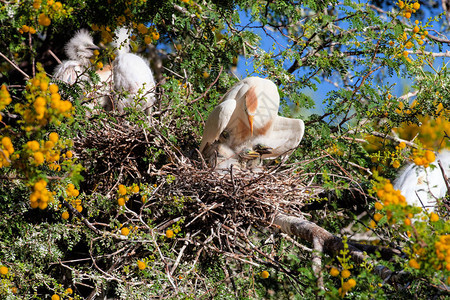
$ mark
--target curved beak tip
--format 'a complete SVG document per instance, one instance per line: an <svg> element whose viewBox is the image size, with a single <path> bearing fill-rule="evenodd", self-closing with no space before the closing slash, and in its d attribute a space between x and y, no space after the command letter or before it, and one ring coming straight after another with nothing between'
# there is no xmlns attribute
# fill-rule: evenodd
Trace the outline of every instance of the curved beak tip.
<svg viewBox="0 0 450 300"><path fill-rule="evenodd" d="M250 127L251 136L253 136L253 116L249 115L248 114L248 118Z"/></svg>

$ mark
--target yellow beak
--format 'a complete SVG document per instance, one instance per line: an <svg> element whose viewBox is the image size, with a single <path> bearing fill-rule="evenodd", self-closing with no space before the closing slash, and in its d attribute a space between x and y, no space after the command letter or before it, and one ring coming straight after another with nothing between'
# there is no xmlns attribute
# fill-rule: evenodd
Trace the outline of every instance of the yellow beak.
<svg viewBox="0 0 450 300"><path fill-rule="evenodd" d="M252 115L248 115L248 119L250 127L251 135L252 137L253 135L253 117Z"/></svg>

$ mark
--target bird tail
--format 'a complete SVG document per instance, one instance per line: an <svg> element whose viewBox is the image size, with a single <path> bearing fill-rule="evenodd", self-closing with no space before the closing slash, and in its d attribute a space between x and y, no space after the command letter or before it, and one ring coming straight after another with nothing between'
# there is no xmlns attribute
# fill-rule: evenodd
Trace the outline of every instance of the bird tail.
<svg viewBox="0 0 450 300"><path fill-rule="evenodd" d="M118 55L122 54L130 52L129 51L130 46L128 30L124 27L120 27L115 31L116 37L116 38L113 43L115 48Z"/></svg>

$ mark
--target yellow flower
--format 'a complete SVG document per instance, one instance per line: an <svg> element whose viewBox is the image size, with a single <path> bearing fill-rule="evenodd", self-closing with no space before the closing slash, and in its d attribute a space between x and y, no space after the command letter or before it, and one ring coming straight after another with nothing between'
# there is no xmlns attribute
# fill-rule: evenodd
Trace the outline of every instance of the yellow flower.
<svg viewBox="0 0 450 300"><path fill-rule="evenodd" d="M76 208L77 211L81 213L83 209L84 208L80 205L77 205Z"/></svg>
<svg viewBox="0 0 450 300"><path fill-rule="evenodd" d="M420 9L420 4L417 2L413 4L413 7L416 11Z"/></svg>
<svg viewBox="0 0 450 300"><path fill-rule="evenodd" d="M400 162L397 160L395 160L392 164L393 168L399 168L400 166Z"/></svg>
<svg viewBox="0 0 450 300"><path fill-rule="evenodd" d="M43 191L45 188L47 184L47 182L45 180L41 179L35 183L34 188L35 191Z"/></svg>
<svg viewBox="0 0 450 300"><path fill-rule="evenodd" d="M379 210L383 209L383 205L379 202L376 202L374 206L375 206L375 209Z"/></svg>
<svg viewBox="0 0 450 300"><path fill-rule="evenodd" d="M52 294L51 300L60 300L60 296L56 294L54 294L53 296Z"/></svg>
<svg viewBox="0 0 450 300"><path fill-rule="evenodd" d="M70 216L68 212L66 211L64 212L63 212L61 216L63 218L61 219L67 220L69 217Z"/></svg>
<svg viewBox="0 0 450 300"><path fill-rule="evenodd" d="M35 152L33 156L36 164L39 165L43 163L44 161L44 155L40 152Z"/></svg>
<svg viewBox="0 0 450 300"><path fill-rule="evenodd" d="M410 226L411 224L411 220L409 218L405 218L404 223L406 226Z"/></svg>
<svg viewBox="0 0 450 300"><path fill-rule="evenodd" d="M71 152L70 150L66 152L66 157L68 158L72 158L73 156L72 150Z"/></svg>
<svg viewBox="0 0 450 300"><path fill-rule="evenodd" d="M413 43L409 41L409 42L406 43L405 48L410 49L415 45Z"/></svg>
<svg viewBox="0 0 450 300"><path fill-rule="evenodd" d="M73 292L74 291L70 288L67 288L65 292L67 294L72 294Z"/></svg>
<svg viewBox="0 0 450 300"><path fill-rule="evenodd" d="M414 163L419 166L420 166L424 163L423 162L422 158L418 157L415 157L414 159Z"/></svg>
<svg viewBox="0 0 450 300"><path fill-rule="evenodd" d="M146 267L146 263L142 261L138 260L137 263L139 270L144 270Z"/></svg>
<svg viewBox="0 0 450 300"><path fill-rule="evenodd" d="M127 191L126 192L126 187L123 185L119 185L119 189L118 191L120 195L126 195Z"/></svg>
<svg viewBox="0 0 450 300"><path fill-rule="evenodd" d="M373 217L376 222L378 222L382 217L382 215L378 213L375 213L374 217Z"/></svg>
<svg viewBox="0 0 450 300"><path fill-rule="evenodd" d="M129 235L130 231L127 227L123 227L121 230L121 234L125 236Z"/></svg>
<svg viewBox="0 0 450 300"><path fill-rule="evenodd" d="M45 26L49 26L51 23L51 21L49 17L43 13L39 15L38 23L41 25Z"/></svg>
<svg viewBox="0 0 450 300"><path fill-rule="evenodd" d="M269 273L269 272L265 270L260 273L261 278L266 279L268 278L270 274Z"/></svg>
<svg viewBox="0 0 450 300"><path fill-rule="evenodd" d="M414 34L415 33L418 33L420 30L421 29L417 26L416 25L413 29Z"/></svg>
<svg viewBox="0 0 450 300"><path fill-rule="evenodd" d="M171 230L169 228L166 232L166 237L169 238L173 238L174 234L175 233Z"/></svg>
<svg viewBox="0 0 450 300"><path fill-rule="evenodd" d="M0 269L0 274L2 275L6 275L8 272L9 271L7 267L5 266L1 266Z"/></svg>
<svg viewBox="0 0 450 300"><path fill-rule="evenodd" d="M350 287L352 288L356 286L356 280L352 278L353 279L350 279L347 281Z"/></svg>
<svg viewBox="0 0 450 300"><path fill-rule="evenodd" d="M56 94L58 91L58 86L55 84L51 84L49 88L49 89L52 94Z"/></svg>
<svg viewBox="0 0 450 300"><path fill-rule="evenodd" d="M434 162L435 160L435 155L433 151L427 150L426 149L425 156L425 157L429 163Z"/></svg>
<svg viewBox="0 0 450 300"><path fill-rule="evenodd" d="M121 206L125 205L125 199L121 197L121 198L118 199L118 205Z"/></svg>
<svg viewBox="0 0 450 300"><path fill-rule="evenodd" d="M135 185L136 186L133 186L132 192L134 193L138 193L139 191L139 186Z"/></svg>
<svg viewBox="0 0 450 300"><path fill-rule="evenodd" d="M48 204L47 202L39 202L38 205L39 209L44 210L47 208Z"/></svg>
<svg viewBox="0 0 450 300"><path fill-rule="evenodd" d="M439 216L435 213L433 211L430 215L430 221L433 222L437 222L439 220Z"/></svg>
<svg viewBox="0 0 450 300"><path fill-rule="evenodd" d="M330 275L334 277L337 277L339 274L340 273L339 270L333 267L330 271Z"/></svg>
<svg viewBox="0 0 450 300"><path fill-rule="evenodd" d="M57 133L56 132L52 132L51 134L50 132L49 139L49 140L53 142L53 143L57 143L58 139L59 138Z"/></svg>
<svg viewBox="0 0 450 300"><path fill-rule="evenodd" d="M345 279L349 277L350 277L351 273L349 270L345 269L341 272L341 277Z"/></svg>
<svg viewBox="0 0 450 300"><path fill-rule="evenodd" d="M403 142L400 142L402 143L398 143L400 144L398 145L400 149L404 149L406 146L407 145Z"/></svg>
<svg viewBox="0 0 450 300"><path fill-rule="evenodd" d="M419 264L415 259L411 259L409 262L409 266L416 269L420 269L420 265Z"/></svg>

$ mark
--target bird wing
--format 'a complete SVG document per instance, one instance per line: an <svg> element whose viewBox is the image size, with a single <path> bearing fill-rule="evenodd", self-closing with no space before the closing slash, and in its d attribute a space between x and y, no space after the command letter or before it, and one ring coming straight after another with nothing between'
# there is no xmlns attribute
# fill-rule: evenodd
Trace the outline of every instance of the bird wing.
<svg viewBox="0 0 450 300"><path fill-rule="evenodd" d="M222 132L226 127L236 107L236 99L229 99L222 102L214 108L214 109L210 114L206 122L203 135L202 140L200 147L200 152L202 152L206 145L214 143L219 137Z"/></svg>
<svg viewBox="0 0 450 300"><path fill-rule="evenodd" d="M54 73L53 78L57 79L71 85L75 83L77 79L77 78L81 72L81 68L79 63L75 61L64 61L59 65L57 66Z"/></svg>
<svg viewBox="0 0 450 300"><path fill-rule="evenodd" d="M277 157L281 155L287 155L296 148L299 144L304 134L304 122L300 119L284 118L286 117L276 116L274 119L272 131L267 134L256 139L251 143L254 145L261 144L265 146L271 147L273 149L271 153L262 155L263 158L273 158Z"/></svg>

